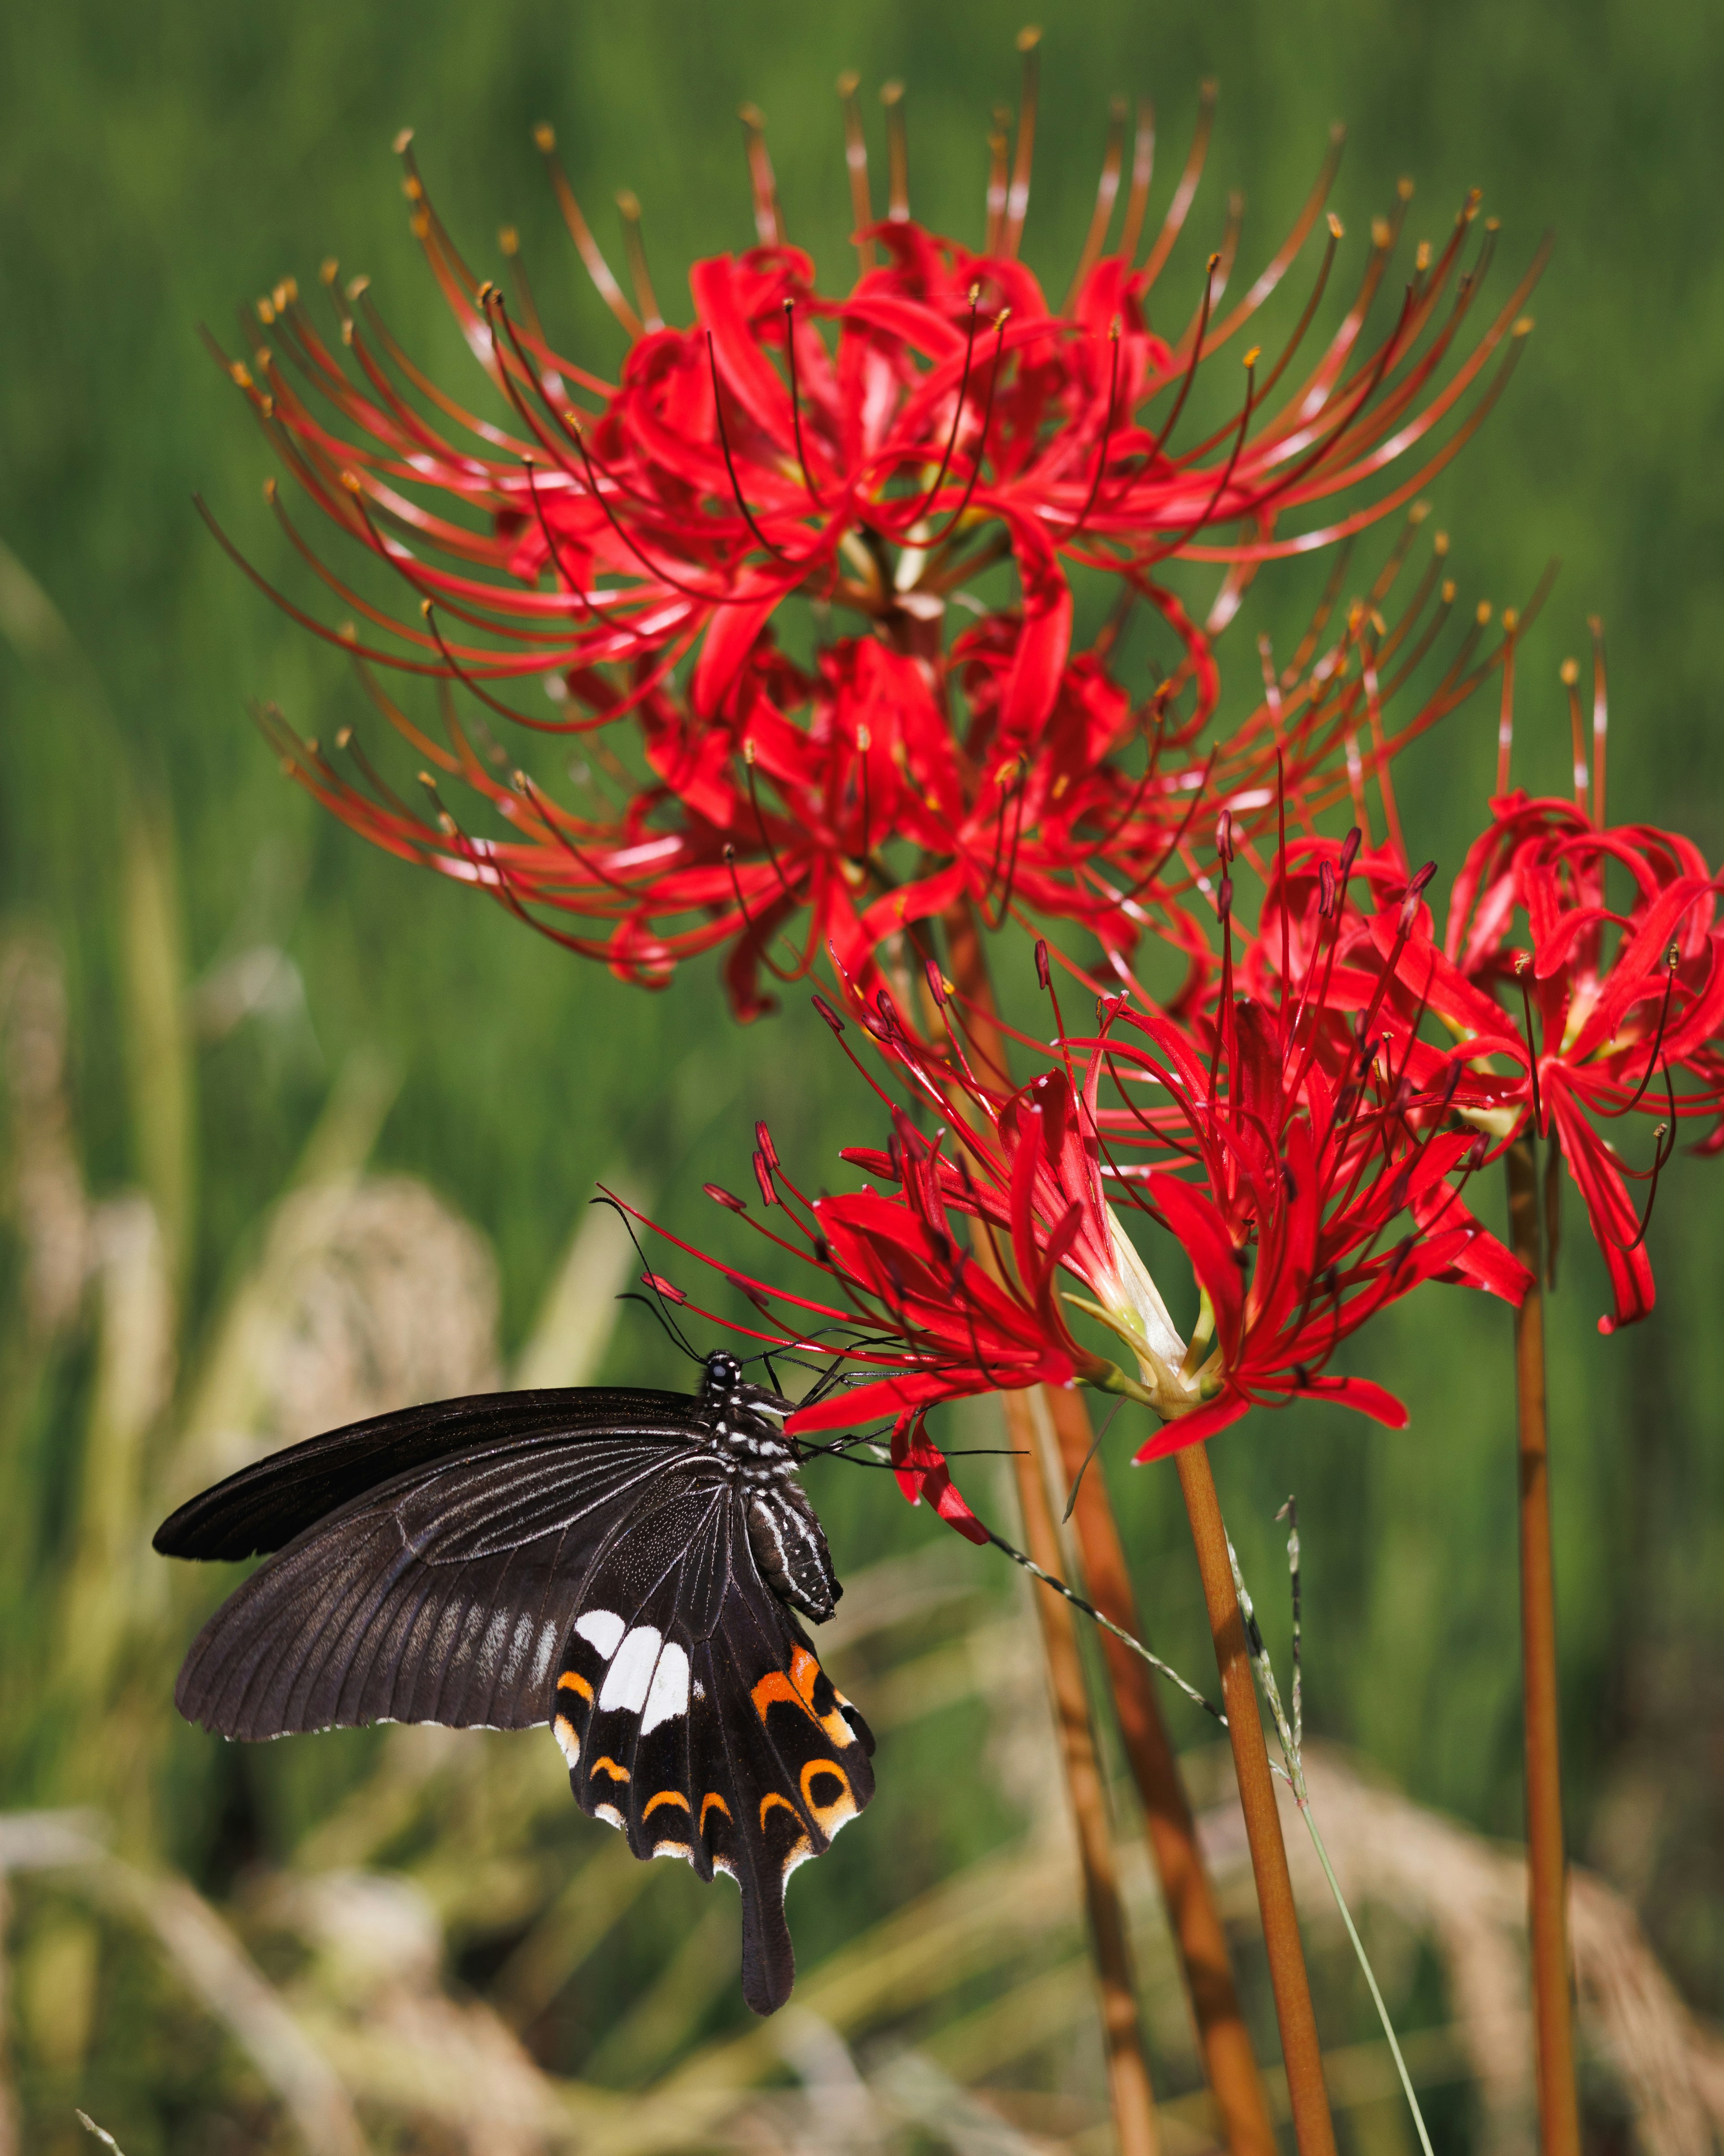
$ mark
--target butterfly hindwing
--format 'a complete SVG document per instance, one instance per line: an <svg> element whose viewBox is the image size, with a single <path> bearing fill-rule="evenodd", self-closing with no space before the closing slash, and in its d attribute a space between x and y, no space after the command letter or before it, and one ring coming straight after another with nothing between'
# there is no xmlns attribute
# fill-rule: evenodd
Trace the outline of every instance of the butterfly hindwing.
<svg viewBox="0 0 1724 2156"><path fill-rule="evenodd" d="M840 1700L792 1615L758 1578L740 1501L727 1490L709 1507L672 1572L647 1582L631 1548L596 1563L558 1674L555 1727L582 1808L625 1832L637 1856L681 1856L706 1880L718 1869L735 1877L743 1900L743 1991L756 2012L771 2013L789 1996L795 1963L782 1908L786 1880L798 1863L820 1853L874 1793L866 1725ZM721 1575L722 1593L714 1597L708 1584Z"/></svg>

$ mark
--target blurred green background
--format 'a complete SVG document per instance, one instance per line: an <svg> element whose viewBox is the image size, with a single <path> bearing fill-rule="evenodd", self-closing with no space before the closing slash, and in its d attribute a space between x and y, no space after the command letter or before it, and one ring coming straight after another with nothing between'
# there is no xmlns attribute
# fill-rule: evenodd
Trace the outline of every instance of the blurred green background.
<svg viewBox="0 0 1724 2156"><path fill-rule="evenodd" d="M1016 17L973 0L839 8L639 0L630 8L431 0L411 11L304 0L288 8L74 0L0 23L0 906L17 979L64 978L68 1057L63 1153L97 1199L143 1188L154 1202L179 1365L131 1439L104 1424L113 1327L69 1291L51 1323L29 1317L18 1081L0 1435L0 1801L17 1808L89 1800L117 1815L120 1846L171 1860L215 1895L285 1863L375 1774L380 1739L323 1739L242 1757L170 1725L171 1671L197 1614L145 1584L135 1544L168 1491L213 1342L316 1127L374 1173L428 1183L495 1252L502 1355L530 1335L596 1177L619 1173L652 1196L662 1218L709 1227L698 1184L743 1175L753 1116L811 1184L837 1173L835 1146L876 1134L824 1030L793 1009L746 1032L727 1018L711 968L689 968L668 995L648 997L527 936L499 911L387 860L329 822L281 778L246 719L249 698L326 734L360 707L337 657L281 617L220 557L189 503L199 488L239 542L272 573L285 552L259 494L271 465L242 403L198 346L206 321L231 345L234 306L329 254L367 272L407 346L464 394L475 380L407 232L390 137L412 124L423 172L481 272L495 267L495 228L517 223L552 325L603 369L620 341L582 283L531 146L531 125L555 124L571 175L608 244L614 190L639 195L660 295L703 253L751 244L738 101L763 108L790 235L847 280L847 200L833 79L860 70L880 157L875 84L909 85L911 200L916 213L979 244L988 121L1017 95ZM1557 242L1526 357L1502 406L1431 494L1466 597L1520 600L1560 555L1556 594L1522 652L1516 778L1559 792L1566 783L1567 721L1555 673L1608 624L1616 820L1667 820L1724 853L1724 762L1715 716L1724 593L1724 17L1703 6L1452 3L1046 6L1042 108L1025 254L1057 296L1081 240L1111 95L1151 94L1158 105L1157 209L1183 156L1202 78L1219 80L1216 144L1188 238L1169 274L1182 309L1233 186L1246 198L1243 266L1267 259L1321 160L1329 121L1351 131L1333 205L1358 234L1403 172L1417 178L1411 234L1440 237L1469 186L1502 221L1499 294L1549 226ZM1624 1892L1691 2005L1724 2017L1724 1446L1719 1445L1721 1235L1717 1166L1681 1158L1661 1189L1651 1245L1660 1293L1650 1324L1605 1342L1593 1328L1605 1306L1573 1207L1551 1322L1568 1814L1575 1854ZM1497 1308L1436 1290L1398 1313L1361 1352L1414 1409L1396 1436L1340 1416L1258 1417L1216 1451L1222 1496L1274 1636L1284 1636L1273 1512L1290 1488L1301 1499L1310 1723L1424 1803L1516 1838L1520 1820L1509 1322ZM1000 1845L1018 1800L979 1763L974 1701L916 1721L884 1758L870 1819L792 1897L800 1944L834 1950L865 1921ZM96 1983L90 2040L55 2063L25 2029L19 2070L28 2118L59 2121L78 2087L136 2155L151 2147L261 2146L269 2106L211 2095L228 2070L187 2036L172 2075L133 1989ZM1195 1574L1171 1471L1108 1466L1137 1566L1139 1594L1158 1645L1199 1677L1208 1673ZM1494 773L1495 690L1452 719L1398 783L1414 855L1455 865ZM815 1491L844 1571L937 1540L889 1483L833 1472ZM528 2032L554 2073L629 2081L592 2065L618 2010L614 1974ZM655 1882L619 1964L644 1983L703 1911L692 1882ZM1221 654L1237 707L1260 625L1285 642L1310 571L1266 573ZM615 1335L605 1374L680 1383L644 1320ZM483 1991L516 1937L449 1933L461 1982ZM990 1554L949 1559L1004 1610L1017 1607ZM598 1830L557 1815L550 1848L584 1861ZM738 2010L716 1994L687 2021L691 2037ZM114 1491L101 1446L121 1442L130 1496ZM221 2140L213 2118L252 2118L251 2139ZM107 1532L115 1555L105 1586L88 1537Z"/></svg>

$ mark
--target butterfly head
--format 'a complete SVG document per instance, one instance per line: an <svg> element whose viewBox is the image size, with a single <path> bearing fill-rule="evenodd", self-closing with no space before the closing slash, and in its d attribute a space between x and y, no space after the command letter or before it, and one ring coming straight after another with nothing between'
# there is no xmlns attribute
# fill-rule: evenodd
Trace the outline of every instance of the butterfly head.
<svg viewBox="0 0 1724 2156"><path fill-rule="evenodd" d="M744 1414L765 1416L779 1424L793 1409L793 1403L775 1391L756 1385L744 1378L741 1365L734 1356L721 1351L707 1356L701 1394L702 1407L721 1416L727 1409Z"/></svg>

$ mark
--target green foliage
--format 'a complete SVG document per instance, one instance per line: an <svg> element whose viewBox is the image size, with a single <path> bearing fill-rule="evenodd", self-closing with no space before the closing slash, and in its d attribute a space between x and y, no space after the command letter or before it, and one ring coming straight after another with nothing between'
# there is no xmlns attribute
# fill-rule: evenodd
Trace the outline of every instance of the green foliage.
<svg viewBox="0 0 1724 2156"><path fill-rule="evenodd" d="M50 1168L104 1199L146 1193L149 1219L108 1210L92 1265L97 1287L46 1317L31 1304L16 1097L0 1333L0 1804L98 1803L114 1810L122 1847L222 1890L326 1837L331 1861L404 1863L448 1876L441 1908L479 1985L526 1951L551 1887L576 1862L573 1819L534 1820L529 1855L486 1825L479 1840L534 1873L511 1902L495 1871L459 1881L471 1827L445 1785L377 1840L341 1824L388 1784L382 1740L354 1736L236 1759L172 1725L173 1664L195 1614L138 1557L234 1296L257 1274L269 1208L295 1175L339 1073L384 1055L401 1078L375 1163L428 1181L495 1246L512 1353L602 1173L649 1184L662 1218L710 1234L702 1178L737 1180L753 1117L807 1184L839 1174L839 1143L875 1136L872 1113L822 1028L798 1008L745 1033L730 1022L710 967L653 998L521 932L500 912L366 848L317 817L244 721L248 699L275 699L308 732L331 732L357 707L341 658L292 627L208 541L187 500L198 487L254 560L300 591L257 485L269 468L239 401L197 342L204 321L330 253L365 268L393 327L452 379L467 362L405 228L389 139L412 121L434 193L474 259L516 223L565 339L610 362L617 340L558 232L528 134L553 120L577 188L597 220L614 188L639 194L659 291L675 308L682 264L752 238L736 105L767 117L791 233L844 275L847 210L832 81L840 65L909 83L912 201L919 214L973 234L991 108L1016 95L1013 25L982 2L793 10L782 2L14 9L0 28L0 910L14 987L64 978L69 1117L46 1144ZM1465 593L1523 598L1552 553L1564 557L1557 593L1522 654L1516 776L1540 791L1564 783L1567 727L1554 679L1589 611L1610 630L1617 817L1675 823L1724 855L1724 750L1709 718L1723 552L1724 273L1706 213L1714 196L1724 32L1715 10L1391 0L1131 9L1114 0L1050 7L1027 257L1061 286L1087 218L1108 97L1147 90L1157 99L1157 203L1182 153L1201 77L1222 82L1212 163L1175 291L1193 290L1231 184L1247 203L1244 260L1260 260L1291 219L1331 119L1352 129L1336 206L1360 230L1404 169L1419 179L1412 227L1444 232L1470 184L1502 221L1512 275L1548 223L1558 250L1536 299L1538 329L1505 405L1433 493ZM1573 1207L1551 1315L1556 1506L1571 1830L1639 1899L1695 2003L1724 2010L1724 1864L1716 1804L1724 1463L1716 1167L1679 1160L1651 1231L1660 1308L1645 1328L1607 1342L1593 1329L1603 1286ZM1272 1515L1296 1486L1305 1530L1312 1723L1426 1799L1501 1835L1519 1831L1508 1321L1450 1290L1392 1314L1362 1352L1364 1366L1410 1399L1412 1430L1393 1436L1339 1416L1259 1417L1218 1447L1217 1473L1248 1572L1260 1582L1280 1562ZM1014 1830L1011 1805L977 1789L980 1708L921 1725L895 1746L876 1810L797 1892L816 1958ZM615 1967L580 1976L556 2054L620 2083L664 2063L666 2030L730 2028L731 2002L699 1984L707 1910L681 1881L653 1880ZM1207 1665L1195 1573L1169 1469L1110 1468L1157 1647L1193 1672ZM1494 773L1494 711L1469 708L1410 757L1400 783L1409 845L1452 868ZM847 1572L926 1541L886 1479L832 1472L817 1495ZM182 2079L156 2092L164 2120L207 2066L134 1950L102 1960L127 2041L172 2052ZM1267 626L1280 644L1309 604L1311 572L1266 575L1223 660L1249 672L1247 639ZM166 1297L175 1372L125 1365L115 1327ZM86 1951L47 1920L33 1949L45 1997L76 1989ZM234 961L281 954L274 989L243 1023L222 1019ZM618 1332L606 1373L675 1382L644 1319ZM476 1915L490 1881L516 1927L489 1934ZM233 2117L255 2118L259 2092L231 2073Z"/></svg>

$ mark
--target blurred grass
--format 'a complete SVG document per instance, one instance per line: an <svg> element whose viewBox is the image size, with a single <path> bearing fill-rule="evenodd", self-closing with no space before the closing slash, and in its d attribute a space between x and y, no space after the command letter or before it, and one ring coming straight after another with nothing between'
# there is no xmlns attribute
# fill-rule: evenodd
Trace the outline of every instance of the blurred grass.
<svg viewBox="0 0 1724 2156"><path fill-rule="evenodd" d="M695 1194L741 1172L749 1121L771 1118L781 1152L818 1183L839 1142L872 1134L826 1035L797 1009L747 1034L730 1023L709 968L689 968L669 997L628 990L319 820L245 722L249 697L273 697L310 731L354 709L346 671L277 615L208 541L187 501L196 486L269 570L283 552L256 492L269 468L238 401L195 339L199 320L225 333L235 304L330 252L371 272L392 326L454 380L467 366L406 232L388 143L409 121L439 204L478 260L517 223L544 305L605 362L616 341L580 286L527 141L554 121L577 187L597 219L618 186L642 202L661 292L680 292L680 265L751 234L736 103L762 106L792 233L840 279L847 224L833 78L839 67L910 83L912 201L919 213L978 230L988 111L1015 96L1014 21L977 0L834 11L647 1L394 11L307 0L285 17L181 0L151 12L87 0L0 22L0 906L12 954L8 1024L18 1024L18 982L64 995L69 1101L57 1138L13 1088L0 1400L0 1802L112 1803L124 1846L169 1853L224 1892L246 1864L313 1844L390 1787L395 1742L363 1736L238 1756L172 1726L167 1707L189 1605L136 1555L136 1532L217 1378L223 1315L267 1250L269 1212L307 1154L342 1075L387 1065L401 1085L349 1162L424 1178L494 1246L505 1354L520 1355L603 1173L649 1180L664 1218L709 1226ZM1563 782L1558 664L1593 609L1609 633L1617 818L1675 821L1724 853L1724 750L1716 721L1716 623L1724 581L1724 267L1711 208L1718 198L1724 19L1700 4L1170 6L1149 15L1117 0L1044 10L1044 113L1026 253L1063 288L1094 188L1107 97L1148 90L1161 116L1159 199L1182 153L1201 76L1222 82L1217 133L1184 275L1219 233L1229 185L1247 195L1245 261L1261 260L1287 223L1340 116L1352 129L1336 207L1356 231L1406 169L1419 180L1413 229L1439 233L1470 184L1503 220L1504 271L1555 226L1537 331L1503 406L1433 494L1465 593L1522 597L1553 552L1565 571L1523 658L1516 776L1552 791ZM1571 1231L1552 1317L1553 1431L1571 1826L1578 1849L1635 1897L1689 1998L1724 2012L1724 1845L1715 1803L1724 1682L1717 1167L1684 1162L1667 1178L1652 1236L1660 1306L1653 1321L1608 1343L1598 1271ZM1407 1785L1493 1833L1520 1825L1507 1321L1496 1308L1434 1291L1392 1316L1363 1352L1415 1409L1398 1439L1336 1415L1261 1419L1217 1448L1229 1517L1253 1575L1279 1563L1270 1519L1290 1486L1306 1522L1312 1718ZM798 1941L834 1950L883 1901L936 1890L1008 1833L1013 1807L974 1768L980 1709L958 1705L896 1736L866 1825L797 1890ZM1166 1471L1114 1475L1157 1645L1194 1672L1204 1666L1200 1600ZM1453 867L1491 778L1494 714L1453 718L1399 782L1409 844ZM31 1304L20 1167L65 1190L67 1163L101 1205L67 1232L95 1285L69 1312ZM834 1471L816 1492L849 1573L932 1532L885 1480ZM618 2056L651 2054L651 1983L707 1905L654 1881L618 1939L634 2030ZM389 1861L450 1837L434 1867L461 1878L459 1807L341 1860ZM1260 625L1280 641L1309 576L1265 576L1224 661ZM619 1330L607 1374L680 1383L644 1322ZM531 1933L465 1948L476 1979L531 1965ZM76 1923L39 1949L45 1996L77 1987ZM127 1348L151 1301L172 1312L152 1370ZM546 1875L567 1871L577 1825L553 1814Z"/></svg>

